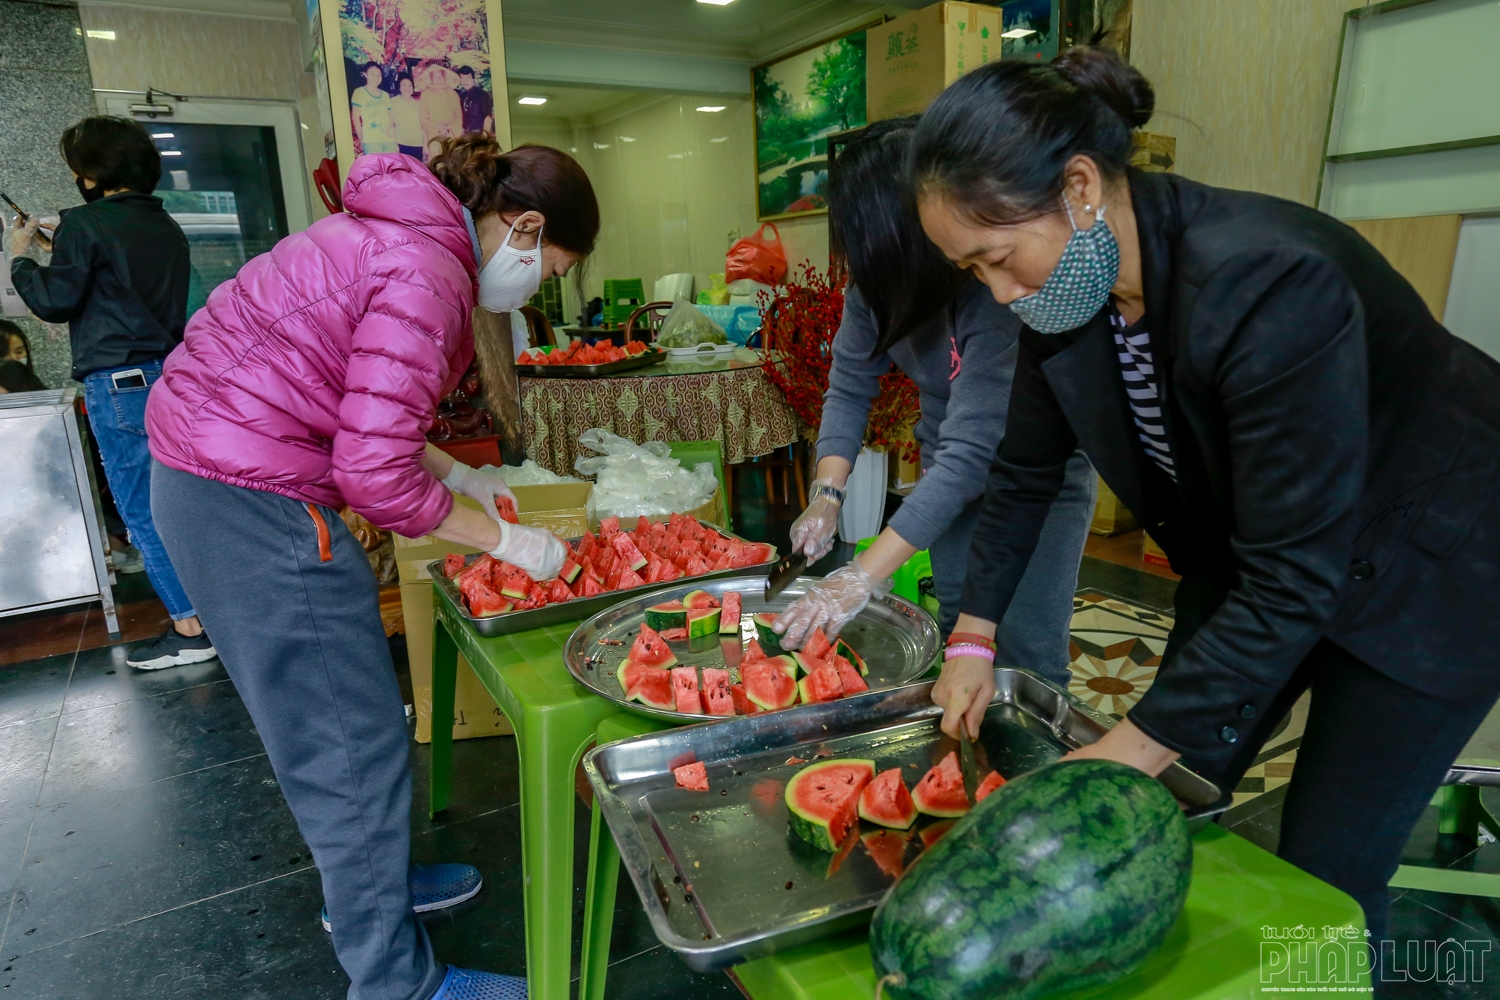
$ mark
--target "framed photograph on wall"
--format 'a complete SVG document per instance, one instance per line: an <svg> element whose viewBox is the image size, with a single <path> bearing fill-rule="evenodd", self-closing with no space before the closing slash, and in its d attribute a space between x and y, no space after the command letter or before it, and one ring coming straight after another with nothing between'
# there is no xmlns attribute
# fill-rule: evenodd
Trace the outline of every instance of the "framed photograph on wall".
<svg viewBox="0 0 1500 1000"><path fill-rule="evenodd" d="M424 160L430 159L443 138L479 130L499 135L503 144L510 142L501 32L491 33L491 24L500 25L496 0L319 0L340 173L345 177L354 158L365 153L402 153Z"/></svg>
<svg viewBox="0 0 1500 1000"><path fill-rule="evenodd" d="M752 69L755 127L757 218L763 222L827 212L827 136L866 125L865 26L859 29Z"/></svg>
<svg viewBox="0 0 1500 1000"><path fill-rule="evenodd" d="M1002 58L1050 61L1058 53L1059 19L1058 0L1002 0L998 5L1002 12Z"/></svg>

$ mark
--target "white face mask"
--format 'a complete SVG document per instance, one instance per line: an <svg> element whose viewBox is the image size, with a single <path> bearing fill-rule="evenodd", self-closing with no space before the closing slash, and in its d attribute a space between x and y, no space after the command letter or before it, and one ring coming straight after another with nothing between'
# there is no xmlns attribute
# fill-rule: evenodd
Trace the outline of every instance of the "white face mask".
<svg viewBox="0 0 1500 1000"><path fill-rule="evenodd" d="M543 276L542 251L542 228L538 228L536 246L532 249L521 249L510 246L510 241L515 231L514 223L508 232L503 244L483 267L478 278L478 304L486 310L497 313L514 311L527 303L538 292Z"/></svg>

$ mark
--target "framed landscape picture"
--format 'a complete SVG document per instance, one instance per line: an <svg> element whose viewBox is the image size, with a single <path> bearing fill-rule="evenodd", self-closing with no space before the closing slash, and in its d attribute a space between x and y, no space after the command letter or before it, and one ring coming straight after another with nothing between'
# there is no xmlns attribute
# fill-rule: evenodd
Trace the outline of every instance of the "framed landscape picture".
<svg viewBox="0 0 1500 1000"><path fill-rule="evenodd" d="M828 177L827 136L866 125L865 27L752 69L755 120L757 215L761 222L827 212L825 192Z"/></svg>

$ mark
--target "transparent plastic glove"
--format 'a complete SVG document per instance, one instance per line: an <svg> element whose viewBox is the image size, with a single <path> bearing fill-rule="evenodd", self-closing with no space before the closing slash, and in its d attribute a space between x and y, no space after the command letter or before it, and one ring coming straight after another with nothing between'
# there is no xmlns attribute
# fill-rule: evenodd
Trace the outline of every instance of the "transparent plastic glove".
<svg viewBox="0 0 1500 1000"><path fill-rule="evenodd" d="M548 581L557 576L566 559L566 550L561 541L548 530L543 528L513 524L500 520L501 543L489 553L495 558L510 563L524 570L536 581Z"/></svg>
<svg viewBox="0 0 1500 1000"><path fill-rule="evenodd" d="M485 473L455 460L452 470L443 481L448 488L480 503L482 510L493 517L500 515L502 520L512 520L504 515L508 506L509 513L513 516L515 511L515 495L499 476ZM497 499L502 499L508 503L497 503Z"/></svg>
<svg viewBox="0 0 1500 1000"><path fill-rule="evenodd" d="M23 223L18 215L11 218L7 236L7 246L10 256L16 257L30 254L34 238L41 242L38 232L41 221L38 217L33 216Z"/></svg>
<svg viewBox="0 0 1500 1000"><path fill-rule="evenodd" d="M814 630L821 628L830 640L836 638L842 629L866 607L873 595L890 593L891 580L878 580L864 570L856 559L845 566L831 573L779 615L774 628L782 637L781 647L791 649L801 648L806 639Z"/></svg>
<svg viewBox="0 0 1500 1000"><path fill-rule="evenodd" d="M827 494L822 494L815 497L793 523L791 530L791 547L793 552L803 553L810 563L822 558L832 549L837 530L840 504ZM820 478L811 483L810 493L815 493L819 486L832 486L832 480Z"/></svg>

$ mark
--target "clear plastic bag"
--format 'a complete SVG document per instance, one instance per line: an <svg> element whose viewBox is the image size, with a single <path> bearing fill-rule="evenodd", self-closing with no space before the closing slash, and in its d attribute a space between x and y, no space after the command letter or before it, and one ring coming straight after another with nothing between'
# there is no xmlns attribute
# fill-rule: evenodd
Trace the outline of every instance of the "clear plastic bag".
<svg viewBox="0 0 1500 1000"><path fill-rule="evenodd" d="M661 441L638 444L600 428L593 428L580 435L579 443L582 448L599 454L577 458L575 468L580 474L596 478L589 504L589 515L594 520L612 515L629 518L694 510L710 500L719 485L712 463L702 463L692 470L685 469L677 459L670 456L669 446Z"/></svg>
<svg viewBox="0 0 1500 1000"><path fill-rule="evenodd" d="M695 306L684 299L678 297L664 319L657 337L657 345L664 348L683 348L709 344L721 345L727 343L728 337L722 328Z"/></svg>
<svg viewBox="0 0 1500 1000"><path fill-rule="evenodd" d="M482 467L480 471L497 475L510 487L540 485L548 485L582 481L573 477L565 477L554 473L530 459L525 459L520 466L499 466L487 465Z"/></svg>

